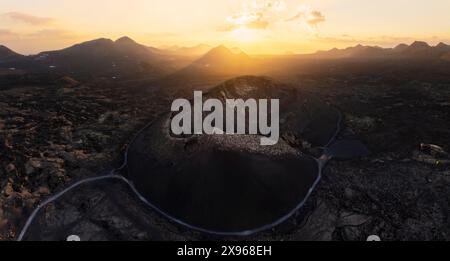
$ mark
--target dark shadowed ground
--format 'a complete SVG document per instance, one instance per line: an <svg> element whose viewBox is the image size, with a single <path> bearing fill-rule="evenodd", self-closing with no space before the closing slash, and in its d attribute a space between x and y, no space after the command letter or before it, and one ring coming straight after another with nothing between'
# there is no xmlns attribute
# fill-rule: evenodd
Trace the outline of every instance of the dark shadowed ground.
<svg viewBox="0 0 450 261"><path fill-rule="evenodd" d="M343 161L331 161L325 170L323 179L305 206L289 220L272 230L244 238L250 240L365 240L369 235L377 234L384 240L448 240L450 236L450 158L446 152L450 151L450 83L406 80L394 82L380 78L345 78L308 76L290 80L294 85L339 108L345 116L345 128L338 138L360 139L373 151L369 157ZM172 97L170 92L152 88L143 89L102 79L82 84L67 78L49 83L24 84L0 89L0 239L11 240L16 238L28 215L39 201L60 190L67 184L85 177L99 175L120 164L124 147L136 132L168 107ZM193 240L218 238L188 230L170 222L145 206L132 194L126 185L118 181L103 181L98 183L82 186L66 195L39 214L26 239L64 240L67 235L78 234L84 240ZM420 145L432 144L439 146L443 152ZM307 151L311 144L296 144Z"/></svg>

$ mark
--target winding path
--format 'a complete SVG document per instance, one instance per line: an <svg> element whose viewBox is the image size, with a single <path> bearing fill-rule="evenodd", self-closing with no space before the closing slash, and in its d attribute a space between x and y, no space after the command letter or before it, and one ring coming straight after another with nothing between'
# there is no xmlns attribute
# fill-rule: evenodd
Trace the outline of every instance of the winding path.
<svg viewBox="0 0 450 261"><path fill-rule="evenodd" d="M302 208L322 178L322 171L326 164L331 158L331 157L325 154L318 158L314 158L319 166L317 178L305 197L291 212L272 223L263 226L253 230L232 232L221 232L208 230L191 225L169 215L151 203L138 192L132 181L129 180L122 175L117 174L128 166L128 155L129 149L136 139L141 134L149 127L153 124L153 120L135 134L124 154L124 160L121 166L112 170L106 175L95 177L87 178L74 183L63 190L43 201L36 207L28 218L17 239L17 241L22 241L40 210L41 210L61 197L68 192L84 184L97 182L104 180L113 179L120 180L127 184L136 196L145 204L163 216L176 223L190 229L209 234L221 236L248 236L272 228L281 224L287 220L301 208ZM325 147L323 147L324 151L333 144L339 134L340 133L343 119L342 113L336 109L339 116L335 133Z"/></svg>

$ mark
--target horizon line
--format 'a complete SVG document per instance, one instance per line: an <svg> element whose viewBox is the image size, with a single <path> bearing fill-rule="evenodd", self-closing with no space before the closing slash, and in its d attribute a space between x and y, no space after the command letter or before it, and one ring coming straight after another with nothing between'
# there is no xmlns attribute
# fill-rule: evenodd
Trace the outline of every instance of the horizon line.
<svg viewBox="0 0 450 261"><path fill-rule="evenodd" d="M40 52L26 54L18 52L8 46L4 44L0 43L0 46L3 46L16 53L25 56L33 56L38 55L42 53L62 50L73 47L77 45L89 42L100 40L108 40L114 42L124 38L128 38L136 43L144 46L149 48L153 48L164 51L171 51L166 47L175 46L182 48L192 48L203 45L208 46L213 50L218 47L223 46L231 50L237 46L230 47L229 45L223 43L214 45L209 44L200 42L196 44L192 45L188 45L170 44L158 46L158 47L145 44L138 42L132 38L125 35L114 40L111 38L105 37L101 37L95 38L88 40L74 43L65 47L57 49L38 51ZM314 51L302 53L289 50L284 51L279 53L261 53L247 54L253 56L267 55L273 56L296 55L307 55L316 54L320 52L325 52L335 50L344 50L350 48L359 46L386 49L393 49L401 45L405 45L410 46L416 43L424 43L430 47L436 47L441 44L448 45L447 43L442 41L435 45L430 44L426 41L418 40L414 40L409 44L402 42L395 44L390 47L382 47L378 45L365 45L361 43L340 48L335 47L328 49L318 49ZM246 54L248 52L242 51Z"/></svg>

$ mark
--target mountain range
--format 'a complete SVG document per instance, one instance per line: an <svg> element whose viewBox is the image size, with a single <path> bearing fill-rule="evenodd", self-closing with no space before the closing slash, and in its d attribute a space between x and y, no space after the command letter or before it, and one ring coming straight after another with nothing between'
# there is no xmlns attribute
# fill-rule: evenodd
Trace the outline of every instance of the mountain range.
<svg viewBox="0 0 450 261"><path fill-rule="evenodd" d="M67 48L59 50L42 52L36 55L24 56L16 53L5 47L0 48L0 67L15 67L40 72L55 72L63 74L68 74L106 76L111 76L115 78L127 78L144 74L147 78L160 78L166 76L177 79L187 76L218 75L232 76L242 73L250 73L255 64L255 60L237 48L229 49L223 45L212 48L206 45L200 45L193 47L174 47L170 49L160 49L140 44L128 37L122 37L115 41L108 39L102 38L77 44Z"/></svg>
<svg viewBox="0 0 450 261"><path fill-rule="evenodd" d="M160 48L168 54L172 55L187 56L200 56L206 53L213 48L212 46L204 44L200 44L195 46L190 47L172 46L168 46Z"/></svg>
<svg viewBox="0 0 450 261"><path fill-rule="evenodd" d="M169 59L167 58L156 49L139 44L127 37L123 37L115 41L108 39L99 39L86 42L79 44L60 50L55 51L43 52L30 58L35 65L48 67L59 71L80 72L97 72L109 74L122 74L127 71L130 75L138 72L143 73L158 75L166 73L170 69Z"/></svg>
<svg viewBox="0 0 450 261"><path fill-rule="evenodd" d="M376 46L367 46L359 45L342 49L335 48L328 51L320 51L307 56L318 58L334 59L347 58L391 58L389 59L398 58L425 58L429 59L442 58L450 53L450 45L440 43L435 46L430 46L427 42L417 41L410 45L404 44L400 44L393 48L383 48Z"/></svg>
<svg viewBox="0 0 450 261"><path fill-rule="evenodd" d="M245 72L251 69L254 64L254 59L252 58L242 51L234 52L222 45L214 48L195 61L189 66L184 69L192 70L199 69L214 71L218 73L222 72L223 73L238 71Z"/></svg>
<svg viewBox="0 0 450 261"><path fill-rule="evenodd" d="M0 68L17 68L22 70L41 73L52 72L59 74L68 74L74 76L102 76L126 79L137 79L141 78L154 79L170 79L178 84L187 79L193 80L214 77L222 78L248 74L270 74L270 71L295 69L296 64L300 63L304 60L314 59L319 61L328 60L348 60L356 59L364 61L385 61L411 59L425 59L446 62L450 61L450 46L442 43L435 46L431 46L425 42L416 41L410 45L401 44L393 48L383 48L376 46L367 46L359 45L342 49L335 48L327 51L320 51L312 54L302 55L296 55L253 57L236 48L228 48L222 45L212 48L206 45L200 45L192 47L170 47L162 49L146 46L138 43L128 37L123 37L114 41L103 38L85 42L60 50L43 52L36 55L24 56L13 51L4 46L0 46Z"/></svg>
<svg viewBox="0 0 450 261"><path fill-rule="evenodd" d="M254 74L258 72L259 64L257 59L251 57L240 50L235 48L230 49L222 45L213 48L187 66L158 80L155 84L161 87L170 87L170 89L181 89L178 87L187 87L200 89L208 85L212 86L232 77L241 75Z"/></svg>

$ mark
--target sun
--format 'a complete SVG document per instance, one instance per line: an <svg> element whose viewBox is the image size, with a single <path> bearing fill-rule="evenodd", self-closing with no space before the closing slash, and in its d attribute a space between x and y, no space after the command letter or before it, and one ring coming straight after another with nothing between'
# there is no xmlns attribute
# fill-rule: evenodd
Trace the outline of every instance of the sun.
<svg viewBox="0 0 450 261"><path fill-rule="evenodd" d="M253 42L258 40L258 36L255 30L250 29L245 27L246 26L243 26L233 30L231 33L232 39L238 42Z"/></svg>

